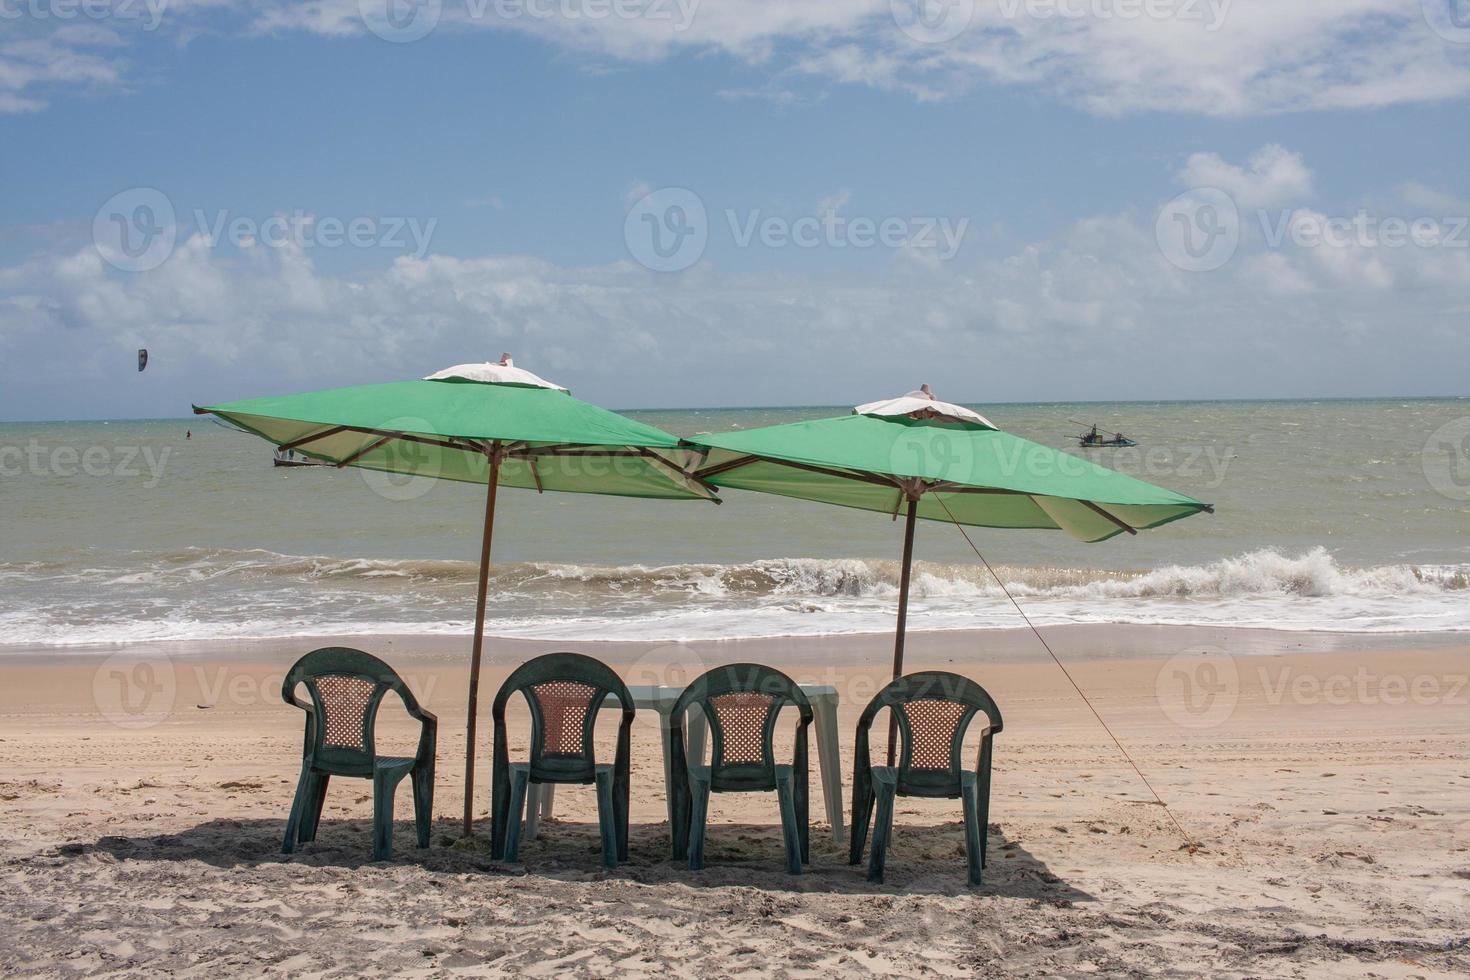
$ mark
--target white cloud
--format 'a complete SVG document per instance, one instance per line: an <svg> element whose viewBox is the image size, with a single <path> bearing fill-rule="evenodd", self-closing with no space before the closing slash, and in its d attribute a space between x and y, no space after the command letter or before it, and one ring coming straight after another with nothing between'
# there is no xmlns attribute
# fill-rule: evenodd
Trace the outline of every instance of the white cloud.
<svg viewBox="0 0 1470 980"><path fill-rule="evenodd" d="M1408 206L1436 213L1440 216L1470 216L1470 199L1451 194L1416 181L1409 181L1399 187L1399 196Z"/></svg>
<svg viewBox="0 0 1470 980"><path fill-rule="evenodd" d="M654 0L645 3L591 6L522 0L443 0L436 32L495 30L520 33L586 56L590 67L605 71L604 58L648 63L684 52L721 53L765 76L764 85L721 89L722 98L765 98L780 106L820 100L822 94L799 91L828 82L896 90L921 100L948 98L980 86L1027 87L1101 115L1159 111L1230 117L1316 109L1355 109L1463 98L1470 94L1470 45L1450 44L1428 27L1419 0L1157 0L1131 6L1079 0L975 0L973 16L952 39L926 44L901 29L889 0ZM166 6L160 29L186 39L201 31L266 38L291 31L380 42L367 31L362 10L390 0L176 0ZM32 111L46 100L35 89L78 84L121 84L128 66L117 56L104 58L83 49L99 41L52 36L46 42L70 64L42 63L0 49L0 111ZM1159 17L1118 15L1117 9L1163 11ZM605 12L639 10L637 17ZM31 38L46 26L32 23Z"/></svg>
<svg viewBox="0 0 1470 980"><path fill-rule="evenodd" d="M916 374L965 398L1246 396L1292 393L1429 392L1451 390L1470 351L1462 314L1470 305L1470 247L1304 246L1248 235L1236 257L1215 272L1189 273L1171 266L1156 245L1153 214L1126 212L1080 219L1055 236L979 262L917 262L899 252L886 272L810 278L785 272L733 276L707 260L679 275L656 275L627 260L591 267L565 267L531 256L397 258L387 267L345 275L324 274L301 245L215 251L202 236L187 237L163 266L136 276L111 269L91 247L40 255L0 271L0 416L34 412L34 398L51 399L51 415L69 414L54 399L107 397L108 368L142 345L159 354L149 376L172 391L172 401L418 375L447 364L512 350L522 362L609 404L838 403L882 394ZM1306 171L1294 156L1294 166L1209 164L1210 168L1249 176L1298 220L1322 225L1331 217L1303 206L1272 174ZM1253 159L1281 161L1292 155L1274 149Z"/></svg>
<svg viewBox="0 0 1470 980"><path fill-rule="evenodd" d="M1178 176L1179 183L1190 188L1216 188L1225 192L1242 208L1267 208L1300 201L1313 193L1312 175L1300 156L1277 145L1268 145L1254 154L1245 168L1228 163L1215 153L1199 152L1190 156Z"/></svg>
<svg viewBox="0 0 1470 980"><path fill-rule="evenodd" d="M92 30L57 30L53 36L32 37L12 35L0 45L0 114L39 111L47 106L46 99L36 94L36 90L53 87L115 87L121 85L127 62L117 57L105 57L82 49L93 46L116 47L117 34L97 28ZM10 22L5 22L7 32L12 28Z"/></svg>
<svg viewBox="0 0 1470 980"><path fill-rule="evenodd" d="M1302 295L1314 292L1318 287L1310 277L1299 271L1291 259L1279 252L1270 252L1265 254L1249 256L1243 259L1244 276L1247 282L1252 281L1268 293L1285 296Z"/></svg>
<svg viewBox="0 0 1470 980"><path fill-rule="evenodd" d="M823 215L840 213L851 200L851 190L843 189L818 201L815 210L817 214Z"/></svg>

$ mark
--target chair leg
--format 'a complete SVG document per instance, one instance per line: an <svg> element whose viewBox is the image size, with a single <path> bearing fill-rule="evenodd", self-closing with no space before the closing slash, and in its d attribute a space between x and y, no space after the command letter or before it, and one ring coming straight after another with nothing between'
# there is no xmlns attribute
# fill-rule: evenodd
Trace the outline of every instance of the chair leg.
<svg viewBox="0 0 1470 980"><path fill-rule="evenodd" d="M670 716L664 708L660 707L659 718L664 770L664 783L666 799L666 812L669 823L674 856L679 857L677 840L679 835L675 832L677 824L675 786L672 763L672 740Z"/></svg>
<svg viewBox="0 0 1470 980"><path fill-rule="evenodd" d="M630 791L629 780L626 776L620 780L614 774L614 810L617 824L618 842L618 858L621 863L629 860L629 823Z"/></svg>
<svg viewBox="0 0 1470 980"><path fill-rule="evenodd" d="M504 861L512 863L517 862L525 810L528 784L530 776L527 769L513 767L511 777L512 782L506 830Z"/></svg>
<svg viewBox="0 0 1470 980"><path fill-rule="evenodd" d="M677 782L671 783L669 788L671 820L670 831L671 857L675 860L687 860L692 809L693 780L681 785Z"/></svg>
<svg viewBox="0 0 1470 980"><path fill-rule="evenodd" d="M527 791L527 800L525 810L524 839L528 841L535 840L539 832L539 827L544 805L544 798L550 787L546 784L529 784Z"/></svg>
<svg viewBox="0 0 1470 980"><path fill-rule="evenodd" d="M896 787L886 783L880 783L875 786L877 799L875 825L873 833L869 863L868 880L877 883L883 883L886 860L886 853L892 829L896 791Z"/></svg>
<svg viewBox="0 0 1470 980"><path fill-rule="evenodd" d="M330 776L324 773L315 773L313 777L313 785L307 797L299 832L299 841L304 843L316 840L316 838Z"/></svg>
<svg viewBox="0 0 1470 980"><path fill-rule="evenodd" d="M802 847L798 825L798 820L793 797L792 776L789 772L778 772L776 779L776 789L780 811L788 871L793 874L802 874Z"/></svg>
<svg viewBox="0 0 1470 980"><path fill-rule="evenodd" d="M802 865L810 863L810 828L809 785L806 772L793 769L791 785L795 826L799 847L799 859Z"/></svg>
<svg viewBox="0 0 1470 980"><path fill-rule="evenodd" d="M874 796L871 791L861 795L855 792L853 804L850 845L849 850L849 864L854 865L861 864L874 809Z"/></svg>
<svg viewBox="0 0 1470 980"><path fill-rule="evenodd" d="M620 847L620 836L618 832L618 817L614 800L614 774L610 771L598 771L595 777L598 807L599 826L603 855L603 860L606 867L615 868L618 863Z"/></svg>
<svg viewBox="0 0 1470 980"><path fill-rule="evenodd" d="M313 785L312 772L304 765L299 777L298 784L286 825L281 851L288 854L293 852L298 842L298 838L307 801Z"/></svg>
<svg viewBox="0 0 1470 980"><path fill-rule="evenodd" d="M704 850L708 809L711 792L711 785L707 780L695 778L691 773L690 788L692 799L691 813L689 821L688 866L690 870L701 870L704 866Z"/></svg>
<svg viewBox="0 0 1470 980"><path fill-rule="evenodd" d="M394 806L397 786L403 774L387 774L379 772L373 775L374 798L373 805L373 860L378 861L392 860L392 845Z"/></svg>
<svg viewBox="0 0 1470 980"><path fill-rule="evenodd" d="M982 882L982 871L984 864L984 845L978 822L977 788L972 780L964 780L961 790L968 871L968 882L970 886L979 886Z"/></svg>
<svg viewBox="0 0 1470 980"><path fill-rule="evenodd" d="M432 766L423 766L414 770L411 778L415 812L415 820L418 848L429 848L433 816L434 778L434 770Z"/></svg>
<svg viewBox="0 0 1470 980"><path fill-rule="evenodd" d="M977 793L979 808L979 824L981 840L981 868L986 867L988 862L988 840L992 763L992 745L989 733L986 733L983 754L977 780Z"/></svg>

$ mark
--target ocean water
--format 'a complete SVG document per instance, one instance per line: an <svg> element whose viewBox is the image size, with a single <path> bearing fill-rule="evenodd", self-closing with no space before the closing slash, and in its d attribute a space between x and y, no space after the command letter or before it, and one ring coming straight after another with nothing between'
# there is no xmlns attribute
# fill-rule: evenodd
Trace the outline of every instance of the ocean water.
<svg viewBox="0 0 1470 980"><path fill-rule="evenodd" d="M0 424L0 645L87 644L140 640L401 632L463 633L470 630L484 488L324 468L274 469L269 444L202 419ZM1003 428L1216 504L1217 512L1098 544L1081 544L1057 532L966 529L1037 623L1171 623L1368 632L1470 630L1470 399L974 406ZM532 637L674 640L722 637L885 632L892 628L902 526L881 515L729 490L724 506L507 490L500 497L489 620L494 634ZM1014 610L953 525L920 522L911 631L1020 626ZM680 435L844 414L846 408L633 411L627 413ZM1073 417L1136 437L1137 450L1079 450Z"/></svg>

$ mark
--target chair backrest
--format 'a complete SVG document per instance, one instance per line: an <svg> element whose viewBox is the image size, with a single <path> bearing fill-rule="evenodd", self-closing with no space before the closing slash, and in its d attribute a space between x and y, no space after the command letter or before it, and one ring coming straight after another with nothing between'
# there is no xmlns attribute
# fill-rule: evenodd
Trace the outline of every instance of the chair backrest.
<svg viewBox="0 0 1470 980"><path fill-rule="evenodd" d="M951 672L931 671L911 674L894 680L878 693L865 710L859 722L857 751L860 768L867 764L867 733L876 715L885 707L891 709L897 718L900 740L898 792L911 796L957 797L960 792L961 755L967 728L978 713L985 713L991 736L1003 730L1003 718L992 697L977 682Z"/></svg>
<svg viewBox="0 0 1470 980"><path fill-rule="evenodd" d="M737 664L712 668L689 685L675 703L672 716L681 727L685 711L693 707L704 711L711 730L711 787L718 791L775 789L774 731L780 711L787 703L797 706L803 729L812 722L813 712L807 696L787 675L773 668L754 664Z"/></svg>
<svg viewBox="0 0 1470 980"><path fill-rule="evenodd" d="M504 743L505 709L513 694L523 692L532 716L530 764L533 777L569 781L593 781L596 768L594 733L597 716L609 694L616 696L622 706L624 731L631 722L636 709L624 683L608 666L593 658L573 652L545 654L523 664L510 674L495 698L493 712L497 742L497 758ZM627 735L620 732L620 743Z"/></svg>
<svg viewBox="0 0 1470 980"><path fill-rule="evenodd" d="M375 753L374 732L377 713L384 696L389 690L397 692L412 709L418 707L404 682L386 662L357 649L333 647L315 650L302 657L287 671L282 690L283 700L308 712L304 753L319 767L339 774L371 775ZM299 701L295 692L303 684L309 693L309 701Z"/></svg>

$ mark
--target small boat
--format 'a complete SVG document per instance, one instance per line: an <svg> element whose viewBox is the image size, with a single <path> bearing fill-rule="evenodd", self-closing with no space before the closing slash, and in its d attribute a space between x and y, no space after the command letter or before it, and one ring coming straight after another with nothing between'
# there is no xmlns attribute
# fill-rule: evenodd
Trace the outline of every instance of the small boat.
<svg viewBox="0 0 1470 980"><path fill-rule="evenodd" d="M1136 446L1137 442L1124 436L1121 432L1115 432L1110 435L1100 431L1096 423L1084 423L1073 419L1077 424L1090 425L1089 430L1079 437L1079 446L1083 448L1119 448Z"/></svg>
<svg viewBox="0 0 1470 980"><path fill-rule="evenodd" d="M273 455L273 465L277 467L294 467L325 466L331 464L310 458L293 450L285 450L277 449Z"/></svg>
<svg viewBox="0 0 1470 980"><path fill-rule="evenodd" d="M1100 435L1095 436L1089 433L1079 438L1079 446L1089 448L1108 447L1112 448L1121 447L1132 447L1137 445L1136 441L1127 438L1118 433L1108 439Z"/></svg>

